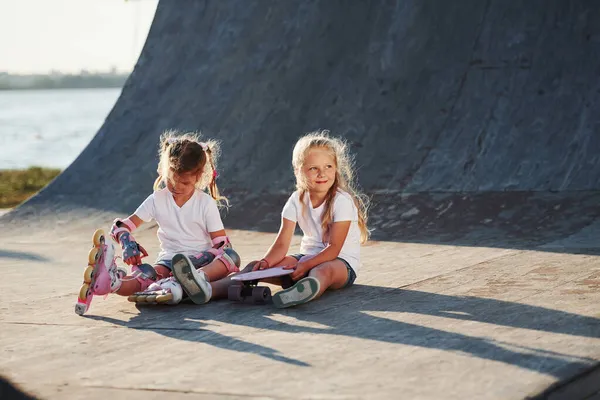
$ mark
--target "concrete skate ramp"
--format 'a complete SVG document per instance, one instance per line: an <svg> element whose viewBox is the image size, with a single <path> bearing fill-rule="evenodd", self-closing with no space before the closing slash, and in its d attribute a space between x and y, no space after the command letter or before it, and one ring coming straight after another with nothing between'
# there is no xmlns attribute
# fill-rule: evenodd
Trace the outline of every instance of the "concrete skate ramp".
<svg viewBox="0 0 600 400"><path fill-rule="evenodd" d="M275 230L282 201L294 185L290 162L293 143L304 132L325 127L349 140L357 156L360 184L373 198L372 221L377 239L419 240L425 226L412 227L409 216L418 212L420 222L439 221L441 209L447 217L460 215L465 226L480 225L482 220L502 220L511 226L524 224L508 215L527 213L532 224L550 213L554 222L566 209L554 210L568 198L578 223L544 224L544 231L562 232L546 241L574 233L596 218L600 175L600 10L594 1L430 1L426 2L394 1L347 2L346 1L225 1L160 3L143 52L116 105L91 143L60 177L10 218L51 218L84 210L86 217L100 210L128 214L150 193L155 176L158 137L164 129L198 130L223 142L219 183L235 204L228 215L229 225ZM405 236L397 237L398 225L386 230L386 222L404 218ZM400 193L435 193L445 192L443 197L401 197ZM506 208L526 205L533 209L506 212ZM496 193L505 191L504 200L498 203ZM446 226L443 231L456 232L455 227Z"/></svg>

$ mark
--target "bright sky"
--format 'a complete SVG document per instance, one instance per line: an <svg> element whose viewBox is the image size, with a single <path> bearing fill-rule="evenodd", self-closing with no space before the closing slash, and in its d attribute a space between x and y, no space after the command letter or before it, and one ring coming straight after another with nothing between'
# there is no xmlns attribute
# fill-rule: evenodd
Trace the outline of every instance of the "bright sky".
<svg viewBox="0 0 600 400"><path fill-rule="evenodd" d="M120 71L129 71L133 68L143 46L157 6L157 0L0 0L0 71L15 73L43 73L55 70L66 72L78 72L82 69L93 71L106 71L114 66Z"/></svg>

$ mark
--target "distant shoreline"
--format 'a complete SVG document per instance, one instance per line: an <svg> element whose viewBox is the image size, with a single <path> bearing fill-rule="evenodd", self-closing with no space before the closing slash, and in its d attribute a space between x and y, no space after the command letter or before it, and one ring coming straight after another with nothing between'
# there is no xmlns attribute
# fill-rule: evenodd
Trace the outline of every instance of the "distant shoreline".
<svg viewBox="0 0 600 400"><path fill-rule="evenodd" d="M102 73L91 73L83 71L79 74L70 74L54 73L50 74L18 75L0 72L0 91L29 90L73 89L119 88L123 87L130 74L129 72L125 73L121 73L114 71Z"/></svg>
<svg viewBox="0 0 600 400"><path fill-rule="evenodd" d="M123 85L117 85L113 86L91 86L69 87L36 87L14 88L4 88L0 87L0 92L7 92L28 91L33 91L56 90L75 90L82 89L80 90L95 89L122 89Z"/></svg>

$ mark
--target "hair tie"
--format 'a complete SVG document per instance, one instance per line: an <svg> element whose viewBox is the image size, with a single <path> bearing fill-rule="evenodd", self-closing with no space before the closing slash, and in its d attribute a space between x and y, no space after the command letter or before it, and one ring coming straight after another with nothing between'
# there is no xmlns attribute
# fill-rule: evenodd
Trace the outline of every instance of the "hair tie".
<svg viewBox="0 0 600 400"><path fill-rule="evenodd" d="M214 180L218 177L218 173L216 169L213 169L213 180Z"/></svg>
<svg viewBox="0 0 600 400"><path fill-rule="evenodd" d="M206 152L208 150L208 146L205 142L201 142L199 143L201 147L203 150L204 151Z"/></svg>
<svg viewBox="0 0 600 400"><path fill-rule="evenodd" d="M170 144L175 144L177 142L177 138L173 137L171 137L167 139L167 143Z"/></svg>

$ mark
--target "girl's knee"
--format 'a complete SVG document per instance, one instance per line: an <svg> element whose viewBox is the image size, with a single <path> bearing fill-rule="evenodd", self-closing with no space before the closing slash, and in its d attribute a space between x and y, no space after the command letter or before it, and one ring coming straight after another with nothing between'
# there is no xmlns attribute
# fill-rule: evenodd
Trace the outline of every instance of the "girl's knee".
<svg viewBox="0 0 600 400"><path fill-rule="evenodd" d="M311 276L323 281L329 282L333 280L334 276L334 270L328 261L317 266L310 270L308 276Z"/></svg>
<svg viewBox="0 0 600 400"><path fill-rule="evenodd" d="M166 267L162 265L155 265L154 268L157 274L157 280L163 279L169 277L171 274L171 270Z"/></svg>
<svg viewBox="0 0 600 400"><path fill-rule="evenodd" d="M348 279L348 272L344 263L338 259L326 262L314 268L310 271L309 275L319 279L320 281L333 289L342 288Z"/></svg>

